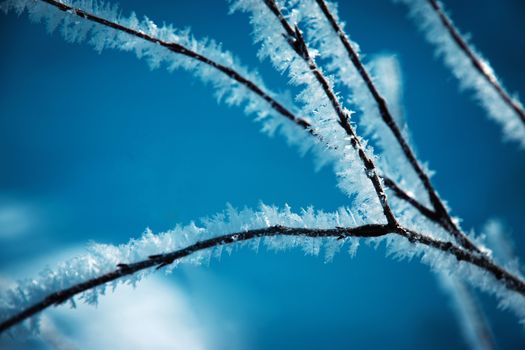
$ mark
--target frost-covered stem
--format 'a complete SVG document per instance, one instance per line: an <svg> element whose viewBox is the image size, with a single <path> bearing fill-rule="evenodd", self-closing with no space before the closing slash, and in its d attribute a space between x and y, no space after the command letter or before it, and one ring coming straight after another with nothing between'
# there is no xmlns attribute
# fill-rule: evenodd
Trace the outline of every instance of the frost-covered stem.
<svg viewBox="0 0 525 350"><path fill-rule="evenodd" d="M185 248L168 253L150 256L145 260L128 264L118 264L117 269L97 277L50 294L39 302L25 309L0 323L0 333L5 331L44 310L52 306L60 305L74 296L104 284L149 268L155 267L159 269L196 252L212 248L263 237L282 236L288 236L322 238L332 237L336 239L343 239L347 237L370 238L384 236L388 234L396 234L404 237L414 244L419 244L436 249L455 256L458 261L463 261L476 266L490 274L496 279L500 281L509 289L525 295L525 282L495 264L486 257L466 250L448 241L441 241L425 235L400 226L377 224L369 224L351 228L338 227L330 229L316 229L287 227L278 225L269 227L227 234L195 243Z"/></svg>
<svg viewBox="0 0 525 350"><path fill-rule="evenodd" d="M457 246L451 242L438 240L426 235L414 231L410 229L402 227L395 231L395 233L407 238L410 242L422 244L454 255L458 261L464 261L477 266L490 273L495 278L503 283L507 289L515 291L525 296L525 281L495 263L485 255L470 251Z"/></svg>
<svg viewBox="0 0 525 350"><path fill-rule="evenodd" d="M435 213L433 221L439 221L440 225L446 228L458 241L461 245L467 249L479 252L479 250L459 228L453 221L448 211L439 197L431 182L429 177L423 169L392 115L385 100L378 90L360 59L359 56L352 46L347 36L332 14L324 0L316 0L323 13L336 33L348 54L350 60L362 78L375 101L382 119L391 131L406 157L422 183L427 192ZM417 209L421 211L422 207L416 205L414 200L409 201L410 204L415 205ZM403 196L405 200L409 200L410 196ZM399 197L399 191L391 187L398 195ZM430 218L427 214L431 214L427 212L425 215Z"/></svg>
<svg viewBox="0 0 525 350"><path fill-rule="evenodd" d="M281 236L324 237L334 237L341 239L348 237L377 237L385 235L393 230L387 225L366 225L350 228L318 229L298 228L286 227L277 225L264 228L228 234L198 242L185 248L169 253L150 256L147 260L129 264L118 264L115 270L97 277L53 293L49 295L41 301L29 307L8 319L0 323L0 333L5 331L42 311L48 307L60 305L74 296L104 284L152 267L161 268L196 252L214 247L221 246L262 237Z"/></svg>
<svg viewBox="0 0 525 350"><path fill-rule="evenodd" d="M293 29L283 15L274 0L264 0L265 4L278 19L286 33L287 38L291 48L303 59L321 86L333 107L339 119L339 124L350 138L350 142L353 148L357 151L360 158L363 163L367 176L372 183L388 223L395 227L400 227L387 200L387 197L379 177L377 173L377 169L372 159L368 156L355 132L350 124L348 114L344 111L328 81L315 62L313 58L310 54L301 32L296 25Z"/></svg>
<svg viewBox="0 0 525 350"><path fill-rule="evenodd" d="M456 29L446 14L442 9L438 1L434 0L427 0L433 9L439 17L441 22L457 45L469 59L473 66L494 89L504 102L520 117L521 121L525 124L525 110L516 103L499 83L492 73L487 71L482 61L474 52Z"/></svg>
<svg viewBox="0 0 525 350"><path fill-rule="evenodd" d="M296 116L290 111L260 88L259 86L233 69L217 62L207 57L189 49L177 43L164 41L140 31L127 27L104 18L100 17L78 8L73 7L55 0L39 0L57 8L62 11L70 13L82 18L114 29L145 40L152 43L159 45L175 53L183 55L210 66L220 71L235 81L241 84L263 99L275 110L280 114L312 133L310 129L310 125L307 121Z"/></svg>

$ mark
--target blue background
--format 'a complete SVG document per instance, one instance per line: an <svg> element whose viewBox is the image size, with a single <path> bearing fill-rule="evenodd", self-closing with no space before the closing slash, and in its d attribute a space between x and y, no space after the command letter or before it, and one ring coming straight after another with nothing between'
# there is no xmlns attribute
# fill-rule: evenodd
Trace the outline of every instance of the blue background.
<svg viewBox="0 0 525 350"><path fill-rule="evenodd" d="M106 51L99 55L84 44L69 45L58 34L48 35L43 27L11 14L0 18L0 207L14 205L31 208L31 223L17 234L0 236L0 271L3 276L18 276L20 263L92 240L116 244L140 235L147 226L156 232L223 210L227 202L237 207L256 207L260 201L281 206L288 202L295 210L310 205L329 211L349 202L338 189L330 167L315 173L311 157L302 157L281 138L267 138L241 110L216 104L211 90L185 72L150 71L145 63L126 53ZM416 262L398 262L384 256L384 249L363 246L354 259L341 252L332 263L324 264L322 257L303 256L302 252L237 251L206 267L177 270L169 276L189 294L197 308L203 302L243 327L242 349L342 349L347 348L466 349L448 300L425 265ZM523 258L525 239L523 235L525 157L515 144L502 142L501 131L465 93L459 93L457 81L446 70L406 16L405 8L386 0L354 1L340 1L340 16L347 21L347 30L368 58L381 53L397 53L403 70L405 112L420 157L435 170L434 184L467 229L480 229L488 218L501 217L512 230L517 253ZM471 33L476 47L486 56L511 92L525 92L525 3L519 0L479 1L446 1L456 23L463 31ZM244 14L229 15L226 1L122 1L123 10L181 27L190 26L198 39L209 35L237 54L245 64L259 68L268 85L278 91L286 82L266 62L258 63L250 36L251 28ZM524 349L525 334L513 313L498 310L494 298L480 296L502 349ZM206 269L214 278L198 279L201 269ZM223 348L233 348L226 331Z"/></svg>

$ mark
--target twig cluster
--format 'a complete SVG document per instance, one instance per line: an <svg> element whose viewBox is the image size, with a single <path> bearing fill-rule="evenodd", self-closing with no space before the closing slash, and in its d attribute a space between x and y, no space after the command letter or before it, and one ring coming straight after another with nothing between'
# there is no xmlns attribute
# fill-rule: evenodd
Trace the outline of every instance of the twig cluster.
<svg viewBox="0 0 525 350"><path fill-rule="evenodd" d="M386 223L374 223L351 228L336 227L329 229L311 229L296 227L273 226L228 234L201 241L176 251L152 256L145 260L126 264L119 264L115 270L95 278L51 294L41 301L0 323L0 333L52 306L60 304L81 293L107 283L149 268L161 268L198 251L262 237L279 236L318 237L331 237L338 240L353 237L365 238L397 235L416 245L422 245L442 252L481 269L503 284L507 289L525 296L525 281L496 263L458 227L431 182L430 178L417 159L413 150L401 131L388 106L347 36L324 0L315 0L346 51L349 63L354 66L375 102L381 118L390 131L425 190L431 205L431 209L410 195L386 174L382 173L366 150L350 121L350 116L340 102L328 79L318 65L298 25L290 23L275 0L261 0L280 23L282 32L290 47L307 66L329 101L338 118L338 123L346 135L350 146L358 154L362 168L374 189ZM307 119L297 116L258 85L235 70L176 42L169 42L56 0L37 0L81 18L163 47L175 54L183 55L215 69L261 98L276 112L307 132L319 142L331 148L329 141L323 138ZM426 232L418 232L402 225L393 211L385 189L415 209L427 220L439 226L449 233L451 240L436 239ZM481 74L487 74L468 46L455 31L435 0L429 0L435 10L460 47L465 51ZM487 77L504 101L510 105L525 123L525 114L496 82Z"/></svg>

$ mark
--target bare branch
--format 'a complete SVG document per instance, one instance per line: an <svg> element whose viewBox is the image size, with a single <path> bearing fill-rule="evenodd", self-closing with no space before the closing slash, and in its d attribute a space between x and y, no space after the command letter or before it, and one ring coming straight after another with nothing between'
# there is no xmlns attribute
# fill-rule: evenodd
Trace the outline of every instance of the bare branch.
<svg viewBox="0 0 525 350"><path fill-rule="evenodd" d="M80 17L100 24L162 46L175 53L181 54L213 67L222 72L232 79L242 84L269 103L272 108L281 115L292 121L297 125L306 130L311 134L324 142L311 128L311 125L304 119L296 116L282 105L265 92L253 82L231 68L220 64L205 56L188 49L185 47L176 43L171 43L165 42L157 38L89 13L81 9L76 8L54 0L40 0L62 11L71 13ZM383 102L378 104L379 107L384 106L384 112L380 107L381 115L385 115L390 116L391 123L386 125L392 125L399 129L391 115L386 104L378 92L356 53L353 50L346 36L338 25L326 6L323 0L317 0L324 12L324 7L328 12L327 16L342 41L345 48L349 49L349 57L354 57L357 61L360 73L364 74L363 78L374 96L378 96ZM410 196L390 179L383 176L385 186L389 187L399 198L408 202L429 219L439 224L452 233L457 232L461 233L457 227L450 218L446 222L436 219L434 215L422 204ZM288 34L296 35L294 31L288 24L282 15L280 20Z"/></svg>
<svg viewBox="0 0 525 350"><path fill-rule="evenodd" d="M80 17L100 24L162 46L175 53L184 55L215 68L234 80L242 84L269 103L272 108L281 115L287 118L323 142L326 143L311 127L309 123L304 119L296 116L264 91L253 82L231 68L220 64L179 44L166 42L152 36L87 12L81 9L70 6L54 0L40 0L62 11L71 13ZM431 211L404 191L392 180L387 177L383 176L384 184L391 189L398 198L406 201L426 217L444 228L451 233L460 232L450 218L450 223L439 219L436 214ZM366 77L367 84L384 103L378 105L383 106L390 119L392 125L399 129L391 115L385 102L372 82L359 58L352 48L345 34L340 29L325 4L325 8L336 27L344 46L350 49L349 54L352 58L352 53L361 68L360 70ZM298 34L300 40L296 40L294 50L299 51L301 56L307 55L307 60L309 54L301 34L299 30L292 29L273 1L267 1L273 13L276 14L288 35L294 37ZM321 72L316 68L314 70L317 78L324 82L323 88L328 91L331 101L339 115L348 124L348 119L338 102ZM354 133L353 140L357 140ZM318 0L323 4L323 0ZM315 62L312 62L315 68ZM373 185L376 187L377 182Z"/></svg>

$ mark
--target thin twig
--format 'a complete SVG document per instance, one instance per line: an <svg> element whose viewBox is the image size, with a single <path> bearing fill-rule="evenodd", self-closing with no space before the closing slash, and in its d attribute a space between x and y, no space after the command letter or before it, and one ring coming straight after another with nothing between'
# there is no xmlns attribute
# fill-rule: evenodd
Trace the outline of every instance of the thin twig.
<svg viewBox="0 0 525 350"><path fill-rule="evenodd" d="M481 58L478 57L454 26L451 21L441 7L438 1L434 0L427 0L432 8L439 17L441 22L457 45L468 58L473 66L493 88L504 102L506 104L520 117L521 121L525 124L525 110L520 105L515 102L500 84L494 75L486 69Z"/></svg>
<svg viewBox="0 0 525 350"><path fill-rule="evenodd" d="M317 66L314 59L310 54L301 32L298 27L292 28L281 12L274 0L263 0L270 11L274 14L281 24L286 33L289 45L306 63L325 93L331 104L339 119L339 124L350 138L351 145L357 152L362 162L367 176L372 183L388 223L394 226L398 227L399 225L388 202L387 197L379 177L375 164L365 151L357 135L350 124L349 117L339 102L327 79Z"/></svg>
<svg viewBox="0 0 525 350"><path fill-rule="evenodd" d="M157 38L90 13L81 9L70 6L54 0L40 0L62 11L70 13L90 21L112 28L153 43L156 43L177 54L181 54L213 67L232 79L243 85L269 103L269 104L276 112L290 120L300 127L306 130L312 135L323 141L321 137L312 129L310 123L303 118L298 117L264 91L252 81L246 78L232 68L224 66L201 54L195 52L179 44L166 42ZM406 201L410 196L392 181L383 176L386 186L392 189L396 196ZM430 220L430 216L425 214L424 205L413 199L407 201ZM448 224L438 223L449 231L453 231Z"/></svg>
<svg viewBox="0 0 525 350"><path fill-rule="evenodd" d="M163 41L158 38L122 25L104 18L95 15L78 8L73 7L55 0L40 0L62 11L70 13L90 21L100 24L145 40L152 43L157 44L175 53L183 55L215 68L234 80L241 84L270 104L270 106L279 113L303 128L309 130L310 125L307 121L296 116L290 111L264 91L256 84L233 69L223 65L203 55L189 49L177 43Z"/></svg>
<svg viewBox="0 0 525 350"><path fill-rule="evenodd" d="M426 235L417 232L405 227L403 227L395 232L405 237L412 243L417 243L437 249L454 255L458 261L466 261L483 269L488 272L499 281L500 281L509 289L517 292L525 296L525 282L518 277L493 262L490 258L485 255L476 253L457 246L451 242L438 240Z"/></svg>
<svg viewBox="0 0 525 350"><path fill-rule="evenodd" d="M441 226L445 227L458 241L461 245L467 249L479 252L479 248L462 232L452 219L445 206L439 197L431 182L429 177L423 169L410 146L402 134L400 129L392 115L385 100L376 87L366 69L362 63L357 53L352 46L347 36L332 14L324 0L316 0L316 1L346 50L350 60L362 78L375 101L381 116L383 120L393 134L401 149L422 183L427 193L432 204L437 218L440 222ZM411 204L416 203L412 200ZM393 189L396 192L400 192Z"/></svg>

